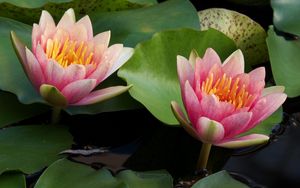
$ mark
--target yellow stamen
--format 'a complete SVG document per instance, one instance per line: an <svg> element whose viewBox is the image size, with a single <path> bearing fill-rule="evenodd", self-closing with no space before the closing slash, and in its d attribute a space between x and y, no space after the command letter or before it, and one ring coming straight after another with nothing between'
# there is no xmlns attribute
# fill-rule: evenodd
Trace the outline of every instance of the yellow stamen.
<svg viewBox="0 0 300 188"><path fill-rule="evenodd" d="M214 94L218 99L218 100L226 102L233 104L236 108L237 109L248 106L251 102L253 100L253 96L248 92L245 85L240 84L240 78L237 78L233 79L229 77L224 73L222 77L216 78L213 73L210 73L206 80L202 82L201 86L201 90L206 93L210 95Z"/></svg>
<svg viewBox="0 0 300 188"><path fill-rule="evenodd" d="M85 65L94 64L93 57L94 57L94 53L88 50L87 44L83 41L79 43L79 45L77 41L71 41L68 37L65 41L61 42L60 42L56 39L48 39L47 42L45 51L48 58L56 60L62 67L66 67L72 64L80 64Z"/></svg>

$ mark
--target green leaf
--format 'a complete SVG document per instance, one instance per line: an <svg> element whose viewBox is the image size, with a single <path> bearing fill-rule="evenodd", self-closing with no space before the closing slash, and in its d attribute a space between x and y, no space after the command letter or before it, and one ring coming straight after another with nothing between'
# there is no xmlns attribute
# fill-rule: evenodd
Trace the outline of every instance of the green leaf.
<svg viewBox="0 0 300 188"><path fill-rule="evenodd" d="M21 40L27 44L31 44L31 27L25 24L9 19L0 17L0 42L1 40L0 47L0 89L2 90L11 92L17 95L18 99L23 103L28 104L35 102L42 102L42 98L41 98L36 90L35 90L24 72L20 62L19 61L11 43L9 35L10 35L10 31L15 31L18 35Z"/></svg>
<svg viewBox="0 0 300 188"><path fill-rule="evenodd" d="M8 125L14 123L16 123L22 120L30 118L43 113L47 111L48 109L50 109L43 105L37 104L27 105L21 104L13 94L1 91L0 92L0 128Z"/></svg>
<svg viewBox="0 0 300 188"><path fill-rule="evenodd" d="M149 7L125 11L113 12L105 13L95 12L90 14L91 20L92 20L95 33L104 32L102 31L111 30L112 34L112 39L111 43L124 42L125 46L129 46L133 47L139 42L150 38L155 33L163 30L181 28L190 28L199 29L199 21L196 10L192 4L188 1L176 0L172 0Z"/></svg>
<svg viewBox="0 0 300 188"><path fill-rule="evenodd" d="M33 1L29 0L0 0L0 3L9 3L16 6L26 8L35 8L40 7L46 4L51 2L52 3L61 3L70 2L73 0L37 0Z"/></svg>
<svg viewBox="0 0 300 188"><path fill-rule="evenodd" d="M247 65L254 65L266 62L268 61L268 55L267 46L265 40L267 35L263 27L247 16L238 12L221 8L210 8L198 12L199 18L200 18L201 30L206 30L209 28L213 28L218 30L222 32L234 41L239 49L240 48L243 52L246 64Z"/></svg>
<svg viewBox="0 0 300 188"><path fill-rule="evenodd" d="M225 170L218 172L200 180L193 185L192 188L221 188L219 187L226 188L248 188L248 186L232 178Z"/></svg>
<svg viewBox="0 0 300 188"><path fill-rule="evenodd" d="M8 128L0 130L0 149L1 153L0 162L0 174L5 171L9 171L14 170L21 171L25 173L33 173L47 166L60 157L58 154L63 150L70 148L72 142L72 138L68 131L66 127L60 126L33 125L27 126L21 126Z"/></svg>
<svg viewBox="0 0 300 188"><path fill-rule="evenodd" d="M277 111L276 111L270 116L255 127L247 132L242 134L243 135L247 135L255 133L259 134L270 135L273 127L277 124L281 122L283 117L283 111L281 106Z"/></svg>
<svg viewBox="0 0 300 188"><path fill-rule="evenodd" d="M124 0L113 0L115 1L107 0L91 0L87 1L83 0L55 0L57 1L51 0L38 0L32 1L28 0L22 1L24 0L13 0L15 1L0 0L0 16L5 17L11 18L28 24L38 23L40 15L42 10L48 10L57 22L63 14L68 8L72 7L77 14L78 17L81 17L92 12L97 12L115 11L131 9L143 7L146 6L140 4L134 3Z"/></svg>
<svg viewBox="0 0 300 188"><path fill-rule="evenodd" d="M150 5L157 4L158 3L157 0L128 0L129 2L141 4L145 4Z"/></svg>
<svg viewBox="0 0 300 188"><path fill-rule="evenodd" d="M173 182L172 178L168 173L164 171L160 171L146 172L145 173L139 172L139 173L127 170L120 172L115 178L108 170L104 168L97 170L85 165L77 163L72 162L66 159L61 159L52 164L41 176L37 182L34 188L51 188L56 187L89 188L97 188L101 187L110 188L155 188L170 188L173 186Z"/></svg>
<svg viewBox="0 0 300 188"><path fill-rule="evenodd" d="M300 20L299 14L300 8L300 1L296 0L285 0L284 2L281 0L271 0L271 5L273 9L274 13L273 14L273 22L277 29L278 29L285 32L294 34L300 36L300 24L299 26Z"/></svg>
<svg viewBox="0 0 300 188"><path fill-rule="evenodd" d="M182 102L179 83L177 75L176 56L181 55L187 57L194 48L202 56L207 48L211 47L215 49L223 60L231 54L236 48L234 42L221 33L213 29L206 31L197 31L189 29L180 29L182 30L168 31L155 34L152 39L138 45L132 58L119 70L118 74L121 78L125 79L128 85L133 83L133 86L130 90L130 95L141 103L157 118L163 122L172 125L177 125L178 123L173 114L170 105L173 100L177 102L182 106Z"/></svg>
<svg viewBox="0 0 300 188"><path fill-rule="evenodd" d="M276 35L275 31L271 26L268 31L267 43L269 51L271 66L273 75L277 85L281 85L285 86L285 93L287 93L288 97L295 97L300 95L300 81L299 77L300 63L300 40L285 40L284 37Z"/></svg>
<svg viewBox="0 0 300 188"><path fill-rule="evenodd" d="M0 187L7 188L26 188L25 179L24 175L20 173L14 172L7 172L0 175Z"/></svg>
<svg viewBox="0 0 300 188"><path fill-rule="evenodd" d="M136 172L129 170L124 170L119 173L116 177L117 179L122 180L126 184L128 188L172 188L173 186L173 180L171 176L168 172L164 171L158 171L140 172Z"/></svg>

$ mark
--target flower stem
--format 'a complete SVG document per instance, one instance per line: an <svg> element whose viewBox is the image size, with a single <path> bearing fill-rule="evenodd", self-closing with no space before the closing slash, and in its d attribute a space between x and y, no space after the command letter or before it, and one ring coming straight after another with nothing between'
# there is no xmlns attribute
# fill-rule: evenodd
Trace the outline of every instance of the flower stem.
<svg viewBox="0 0 300 188"><path fill-rule="evenodd" d="M209 156L212 144L207 143L203 143L201 149L201 150L197 164L197 168L198 170L202 169L206 169Z"/></svg>
<svg viewBox="0 0 300 188"><path fill-rule="evenodd" d="M53 107L51 120L51 124L57 124L59 122L60 118L60 116L61 108L57 107Z"/></svg>

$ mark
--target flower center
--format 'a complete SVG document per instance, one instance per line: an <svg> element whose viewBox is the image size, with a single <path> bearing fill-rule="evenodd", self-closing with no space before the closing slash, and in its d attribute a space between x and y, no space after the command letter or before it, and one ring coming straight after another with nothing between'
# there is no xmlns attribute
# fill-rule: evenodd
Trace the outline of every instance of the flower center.
<svg viewBox="0 0 300 188"><path fill-rule="evenodd" d="M65 43L61 43L56 39L49 39L47 40L46 49L46 53L47 57L55 60L61 65L64 67L70 66L68 65L72 64L81 64L83 65L94 64L93 59L93 52L91 52L87 53L88 46L83 41L79 43L76 41L71 41L67 38L64 42Z"/></svg>
<svg viewBox="0 0 300 188"><path fill-rule="evenodd" d="M204 92L208 94L213 94L221 101L228 102L232 104L238 109L250 105L252 100L253 100L253 96L246 90L245 84L239 84L240 80L241 79L237 78L233 81L231 77L229 77L224 73L222 77L219 77L214 83L214 76L212 72L206 80L202 82L201 89Z"/></svg>

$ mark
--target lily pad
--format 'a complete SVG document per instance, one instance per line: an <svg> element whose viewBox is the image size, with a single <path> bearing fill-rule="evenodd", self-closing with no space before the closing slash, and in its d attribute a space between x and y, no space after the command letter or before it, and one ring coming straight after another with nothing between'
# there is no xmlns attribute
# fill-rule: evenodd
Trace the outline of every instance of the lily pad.
<svg viewBox="0 0 300 188"><path fill-rule="evenodd" d="M248 186L232 178L227 172L223 170L217 173L210 175L207 177L200 180L193 185L192 188L221 188L219 187L226 188L249 188Z"/></svg>
<svg viewBox="0 0 300 188"><path fill-rule="evenodd" d="M144 40L151 38L154 33L159 32L165 30L183 28L188 28L199 29L199 21L195 7L188 1L176 0L172 0L161 3L148 7L125 11L114 12L110 12L104 13L96 12L89 14L93 23L93 27L96 34L107 30L111 30L112 34L112 38L111 43L123 43L127 46L134 47L138 43Z"/></svg>
<svg viewBox="0 0 300 188"><path fill-rule="evenodd" d="M91 0L87 1L83 0L60 0L56 1L40 0L32 1L28 0L24 1L21 0L7 1L0 0L0 16L10 18L29 24L37 23L39 19L42 10L46 10L50 12L54 18L57 22L63 14L68 8L72 7L78 15L78 17L81 17L92 12L96 12L117 11L122 10L133 9L138 8L146 6L145 5L134 3L124 0L113 0L115 1L107 0L100 0L102 1L95 0Z"/></svg>
<svg viewBox="0 0 300 188"><path fill-rule="evenodd" d="M91 188L97 188L101 187L110 188L155 188L169 188L173 187L173 181L171 176L165 171L139 172L135 172L128 170L122 171L114 177L111 172L104 168L96 170L86 165L81 164L70 161L66 159L61 159L52 164L41 176L37 182L34 188L46 188L61 187L84 188L88 187Z"/></svg>
<svg viewBox="0 0 300 188"><path fill-rule="evenodd" d="M157 1L157 0L128 0L129 2L142 4L151 5L159 3Z"/></svg>
<svg viewBox="0 0 300 188"><path fill-rule="evenodd" d="M271 66L273 75L277 85L281 85L285 86L285 93L287 93L288 97L295 97L300 95L300 81L299 77L300 65L300 40L285 40L285 38L277 35L271 26L268 31L267 43L269 50Z"/></svg>
<svg viewBox="0 0 300 188"><path fill-rule="evenodd" d="M73 0L37 0L33 1L29 0L0 0L0 3L9 3L16 6L26 8L35 8L40 7L48 3L61 3L70 2Z"/></svg>
<svg viewBox="0 0 300 188"><path fill-rule="evenodd" d="M7 172L0 175L0 187L7 188L26 188L25 179L24 175L22 173L14 172Z"/></svg>
<svg viewBox="0 0 300 188"><path fill-rule="evenodd" d="M12 94L7 92L0 91L0 120L0 128L8 125L14 123L16 123L22 120L30 118L43 113L50 109L44 105L38 104L25 105L19 102L15 95Z"/></svg>
<svg viewBox="0 0 300 188"><path fill-rule="evenodd" d="M200 56L202 56L207 48L211 47L216 50L223 60L231 54L236 48L234 42L220 32L213 29L205 31L199 31L188 29L179 29L181 30L167 31L158 33L153 36L153 38L145 42L141 43L136 47L135 52L131 59L119 70L118 74L121 78L125 79L128 85L133 83L133 86L130 90L130 95L144 105L156 118L169 125L179 125L171 110L170 103L173 99L182 105L182 102L179 83L177 75L176 56L181 55L187 57L193 49L196 49Z"/></svg>
<svg viewBox="0 0 300 188"><path fill-rule="evenodd" d="M285 1L279 0L271 0L271 5L273 9L274 13L273 14L273 22L277 29L278 29L285 32L300 36L300 24L299 26L300 20L299 14L300 8L300 1L294 0L283 0Z"/></svg>
<svg viewBox="0 0 300 188"><path fill-rule="evenodd" d="M13 171L11 170L21 171L28 174L33 173L47 166L56 160L60 158L59 153L60 152L67 149L71 146L72 142L72 138L68 131L66 127L61 126L31 125L21 126L2 129L0 132L0 149L1 153L0 162L0 174L6 171Z"/></svg>
<svg viewBox="0 0 300 188"><path fill-rule="evenodd" d="M239 49L240 48L243 52L246 64L250 65L254 65L266 62L268 61L268 53L266 44L265 40L267 35L264 29L256 22L247 16L238 12L226 9L218 8L210 8L198 12L199 17L201 26L201 30L206 30L209 28L213 28L218 30L222 32L234 41Z"/></svg>

